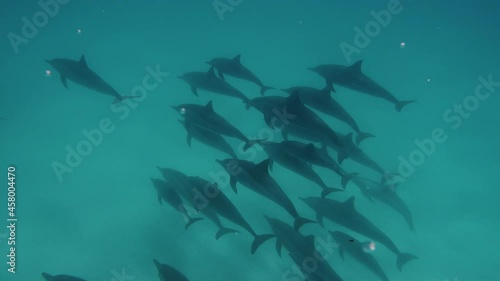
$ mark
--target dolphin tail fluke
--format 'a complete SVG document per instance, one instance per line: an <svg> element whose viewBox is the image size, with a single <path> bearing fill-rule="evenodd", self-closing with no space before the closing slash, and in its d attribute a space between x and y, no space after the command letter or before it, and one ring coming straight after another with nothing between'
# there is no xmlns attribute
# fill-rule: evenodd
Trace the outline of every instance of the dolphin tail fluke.
<svg viewBox="0 0 500 281"><path fill-rule="evenodd" d="M239 233L239 231L233 229L227 228L222 228L218 230L216 234L216 240L217 240L221 237L227 234L234 233Z"/></svg>
<svg viewBox="0 0 500 281"><path fill-rule="evenodd" d="M262 85L260 92L261 95L264 96L265 92L269 90L274 89L273 87L263 86Z"/></svg>
<svg viewBox="0 0 500 281"><path fill-rule="evenodd" d="M258 139L256 140L248 140L246 144L244 145L243 150L246 151L255 144L258 144L263 143L267 141L267 139Z"/></svg>
<svg viewBox="0 0 500 281"><path fill-rule="evenodd" d="M336 188L326 187L328 188L324 188L321 193L321 198L323 198L323 199L327 197L330 193L343 191L342 189Z"/></svg>
<svg viewBox="0 0 500 281"><path fill-rule="evenodd" d="M203 220L203 218L189 218L188 222L186 223L185 227L186 231L189 227L190 226L196 222Z"/></svg>
<svg viewBox="0 0 500 281"><path fill-rule="evenodd" d="M402 108L409 104L416 102L416 100L411 100L407 101L399 101L395 103L395 107L398 112L401 112Z"/></svg>
<svg viewBox="0 0 500 281"><path fill-rule="evenodd" d="M294 223L294 229L298 231L304 224L313 223L317 223L314 221L306 218L300 217L296 217Z"/></svg>
<svg viewBox="0 0 500 281"><path fill-rule="evenodd" d="M251 254L254 254L260 246L261 245L266 241L270 239L275 237L275 235L271 234L265 234L263 235L256 235L252 244L251 249Z"/></svg>
<svg viewBox="0 0 500 281"><path fill-rule="evenodd" d="M356 177L359 174L357 173L351 173L343 175L341 180L341 184L344 189L346 188L346 186L351 179Z"/></svg>
<svg viewBox="0 0 500 281"><path fill-rule="evenodd" d="M406 253L400 253L397 257L397 267L400 272L401 272L402 268L402 266L409 262L410 261L414 259L418 259L418 257L414 255Z"/></svg>
<svg viewBox="0 0 500 281"><path fill-rule="evenodd" d="M374 135L369 133L363 132L358 132L356 138L356 144L358 145L364 140L368 138L371 138L376 137Z"/></svg>
<svg viewBox="0 0 500 281"><path fill-rule="evenodd" d="M121 96L120 98L116 98L113 102L113 104L115 104L127 99L141 98L139 97L141 96Z"/></svg>

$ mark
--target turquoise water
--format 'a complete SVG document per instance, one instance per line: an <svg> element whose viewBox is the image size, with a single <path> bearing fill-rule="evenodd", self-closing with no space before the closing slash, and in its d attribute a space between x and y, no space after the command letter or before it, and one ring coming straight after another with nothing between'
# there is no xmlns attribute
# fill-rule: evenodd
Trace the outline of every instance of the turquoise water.
<svg viewBox="0 0 500 281"><path fill-rule="evenodd" d="M490 89L491 95L480 100L472 98L481 79L500 81L498 28L500 7L496 1L465 2L447 1L401 1L396 14L361 47L355 43L356 27L362 29L374 19L370 12L388 9L388 1L356 1L348 4L337 1L220 1L234 5L220 16L211 1L72 1L58 5L59 9L35 30L23 35L23 16L32 23L34 14L44 10L35 0L1 4L1 86L0 125L2 131L0 157L3 178L1 196L3 218L7 219L8 167L15 166L16 206L16 274L8 272L8 228L0 230L0 252L3 259L0 280L43 280L41 273L68 274L91 280L121 280L114 276L123 270L136 281L158 280L153 258L173 266L195 281L226 280L294 280L286 273L295 266L287 254L277 257L273 239L263 244L255 255L249 254L251 236L239 227L223 219L224 224L242 232L215 240L216 226L208 220L195 224L185 231L183 217L165 204L159 205L150 178L162 178L156 166L169 167L213 182L212 174L225 174L215 160L228 156L194 140L190 149L186 143L186 132L178 121L182 118L170 106L186 103L205 104L212 99L214 109L250 138L265 136L274 141L282 141L280 132L271 133L257 109L246 111L241 101L201 90L198 98L192 94L189 86L177 77L186 72L209 70L206 61L218 57L231 58L241 53L241 62L255 73L264 83L277 89L300 85L322 88L326 82L320 76L306 69L321 64L348 65L363 59L363 72L391 91L400 100L419 100L397 113L389 102L338 86L334 97L348 110L362 129L377 136L361 143L360 147L386 170L394 171L419 148L415 143L432 137L434 129L441 130L443 140L411 172L405 173L396 191L413 213L416 233L411 232L399 214L377 201L371 202L351 183L344 192L328 196L341 201L355 195L357 209L391 237L401 250L419 256L399 272L394 264L396 256L379 244L373 254L391 280L498 280L497 267L499 252L498 166L500 159L498 124L498 85ZM170 73L137 100L112 106L113 99L68 81L69 90L64 88L56 71L43 60L56 58L79 59L83 53L91 68L123 95L131 95L136 86L141 86L150 68ZM240 185L237 195L225 184L220 187L258 233L270 233L263 214L291 223L291 218L283 209ZM314 219L316 214L297 197L318 196L320 187L276 164L272 174L292 200L302 216ZM92 150L65 173L57 175L54 162L66 165L67 147L74 149L86 138L81 131L98 129L103 119L113 128ZM335 252L328 259L329 264L345 280L379 280L350 256L343 262ZM300 233L326 240L329 230L346 230L326 220L324 228L311 224L303 227ZM246 81L227 77L227 81L250 98L260 97L259 87ZM341 167L378 181L380 175L348 159ZM340 178L326 169L314 168L329 186L340 186ZM350 127L326 115L318 113L336 132L351 133ZM268 156L256 146L253 162L259 162ZM454 104L469 102L463 115L454 112ZM356 46L357 52L346 57L340 46ZM226 138L236 150L241 141ZM280 90L270 90L266 95L285 95ZM369 238L354 234L362 242Z"/></svg>

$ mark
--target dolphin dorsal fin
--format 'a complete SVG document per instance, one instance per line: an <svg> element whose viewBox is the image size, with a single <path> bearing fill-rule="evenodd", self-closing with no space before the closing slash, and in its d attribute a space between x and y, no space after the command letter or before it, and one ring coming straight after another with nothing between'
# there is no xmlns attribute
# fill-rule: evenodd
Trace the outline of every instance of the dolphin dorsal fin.
<svg viewBox="0 0 500 281"><path fill-rule="evenodd" d="M79 63L83 66L87 67L88 68L86 60L84 55L82 55L79 61Z"/></svg>
<svg viewBox="0 0 500 281"><path fill-rule="evenodd" d="M356 62L355 63L348 67L349 71L352 74L357 76L362 74L362 70L361 69L363 61L364 60L360 60Z"/></svg>
<svg viewBox="0 0 500 281"><path fill-rule="evenodd" d="M352 132L347 134L344 137L344 143L353 144L353 134Z"/></svg>
<svg viewBox="0 0 500 281"><path fill-rule="evenodd" d="M342 203L344 204L350 208L354 209L354 204L355 198L356 197L352 196L350 197L344 202Z"/></svg>
<svg viewBox="0 0 500 281"><path fill-rule="evenodd" d="M209 76L216 77L215 72L215 70L213 66L211 66L207 73Z"/></svg>
<svg viewBox="0 0 500 281"><path fill-rule="evenodd" d="M234 62L240 64L240 61L241 55L239 54L237 55L232 59L233 61Z"/></svg>
<svg viewBox="0 0 500 281"><path fill-rule="evenodd" d="M205 109L213 112L213 107L211 99L205 106Z"/></svg>
<svg viewBox="0 0 500 281"><path fill-rule="evenodd" d="M319 91L322 95L323 96L331 97L332 86L331 85L327 85L327 86Z"/></svg>
<svg viewBox="0 0 500 281"><path fill-rule="evenodd" d="M286 102L289 107L291 110L291 112L295 112L294 110L298 109L302 104L301 100L300 99L300 95L298 91L295 91L288 97Z"/></svg>
<svg viewBox="0 0 500 281"><path fill-rule="evenodd" d="M266 159L256 165L256 170L260 172L268 174L269 166L270 158Z"/></svg>

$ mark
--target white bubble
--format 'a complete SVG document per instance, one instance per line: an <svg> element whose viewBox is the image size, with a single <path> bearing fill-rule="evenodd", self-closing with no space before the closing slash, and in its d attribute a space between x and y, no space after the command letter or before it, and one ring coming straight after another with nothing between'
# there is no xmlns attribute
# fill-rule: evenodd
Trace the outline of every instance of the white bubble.
<svg viewBox="0 0 500 281"><path fill-rule="evenodd" d="M185 108L181 108L180 110L180 114L183 115L186 113L186 109Z"/></svg>
<svg viewBox="0 0 500 281"><path fill-rule="evenodd" d="M376 244L374 242L370 241L369 242L365 242L363 245L363 251L366 253L371 253L376 250Z"/></svg>

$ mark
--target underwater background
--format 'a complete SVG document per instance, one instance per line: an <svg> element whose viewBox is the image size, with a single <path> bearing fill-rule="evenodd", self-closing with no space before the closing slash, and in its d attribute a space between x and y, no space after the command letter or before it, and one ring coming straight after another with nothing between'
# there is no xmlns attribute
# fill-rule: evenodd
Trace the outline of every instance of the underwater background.
<svg viewBox="0 0 500 281"><path fill-rule="evenodd" d="M217 1L174 0L120 1L62 1L57 12L29 38L22 35L23 17L31 21L35 13L43 10L38 2L25 0L0 2L0 57L0 117L7 118L0 121L1 211L7 227L7 168L16 166L16 274L8 272L8 228L0 227L1 280L43 280L41 273L68 274L89 280L118 281L117 274L124 271L136 281L159 280L153 259L172 265L193 281L230 280L303 280L285 278L286 272L295 266L288 255L277 256L273 240L264 243L254 255L250 254L251 236L244 231L215 240L216 227L207 220L184 230L184 219L171 207L159 205L150 178L162 178L156 167L168 167L214 182L213 175L227 175L215 160L229 158L224 154L194 140L190 149L186 142L186 131L178 121L182 118L170 106L187 103L205 104L212 99L214 109L250 138L265 137L273 141L282 141L280 132L271 132L256 109L247 110L241 101L200 90L199 98L193 95L189 86L177 77L189 71L208 71L207 61L213 58L241 56L241 62L250 69L267 85L280 89L299 85L324 88L324 79L306 68L322 64L348 65L363 59L363 72L391 91L398 99L419 101L398 112L388 102L341 87L332 95L349 111L362 129L377 136L360 144L361 148L388 171L397 171L402 159L419 149L415 141L431 138L433 130L441 128L447 136L398 186L396 191L413 213L416 232L411 232L401 216L381 203L365 198L353 184L329 197L342 201L356 195L356 209L382 229L402 250L419 256L400 271L394 266L395 256L382 245L373 253L391 280L497 280L500 255L499 185L500 141L499 87L464 116L453 112L454 122L445 119L445 112L469 100L483 80L500 81L499 3L493 0L473 1L400 1L401 10L362 47L348 57L342 52L341 43L355 46L356 26L362 29L374 19L371 11L385 10L391 1L263 0L222 1L227 9L223 12L214 6ZM55 58L79 59L84 54L88 65L123 95L129 95L134 87L141 85L150 68L170 73L131 108L127 102L119 113L112 110L112 99L71 82L64 88L57 73L44 61ZM292 223L291 217L278 206L240 185L237 195L226 185L222 189L258 233L268 233L270 229L263 214ZM104 118L110 118L115 128L74 167L59 178L54 169L54 162L65 164L68 146L74 149L85 137L81 131L96 129ZM302 216L314 219L316 214L297 198L318 195L320 187L276 164L272 174L292 200ZM349 257L344 261L335 253L327 261L344 280L377 280L376 276ZM312 224L304 226L300 233L326 238L329 230L344 229L326 221L325 228ZM259 87L246 81L228 78L230 83L250 98L260 97ZM380 176L357 163L346 161L342 168L378 180ZM314 168L329 186L339 186L341 179L326 169ZM268 156L256 145L240 158L260 162ZM347 133L352 129L330 117L317 113L337 131ZM13 44L11 32L24 37L23 43ZM241 141L227 137L235 150ZM278 90L269 90L266 95L286 95ZM238 226L224 220L224 225L241 230ZM368 240L360 235L353 235L360 240Z"/></svg>

